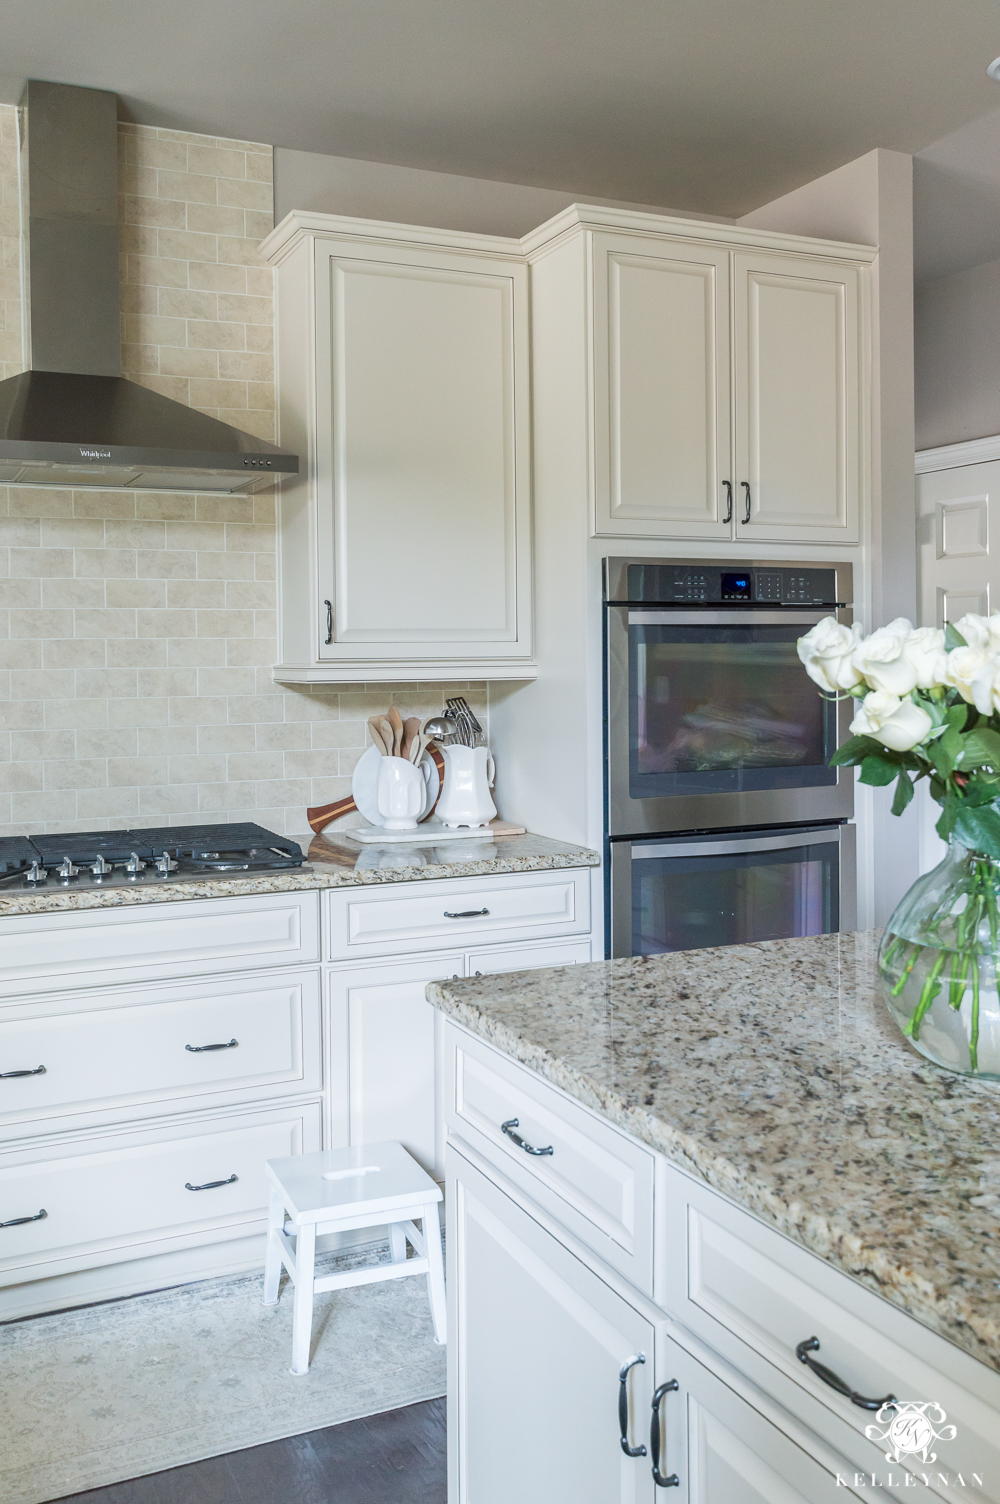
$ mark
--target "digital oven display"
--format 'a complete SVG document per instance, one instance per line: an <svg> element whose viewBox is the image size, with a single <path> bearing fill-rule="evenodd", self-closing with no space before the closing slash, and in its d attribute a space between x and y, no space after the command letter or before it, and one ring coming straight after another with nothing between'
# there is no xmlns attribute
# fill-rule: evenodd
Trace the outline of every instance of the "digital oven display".
<svg viewBox="0 0 1000 1504"><path fill-rule="evenodd" d="M724 601L752 601L752 587L750 573L742 572L723 572L721 578L721 596Z"/></svg>

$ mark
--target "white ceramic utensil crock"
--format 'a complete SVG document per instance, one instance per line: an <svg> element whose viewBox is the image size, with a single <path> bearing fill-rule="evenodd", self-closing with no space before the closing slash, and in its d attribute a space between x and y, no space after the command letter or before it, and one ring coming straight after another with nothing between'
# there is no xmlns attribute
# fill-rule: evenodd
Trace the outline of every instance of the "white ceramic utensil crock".
<svg viewBox="0 0 1000 1504"><path fill-rule="evenodd" d="M486 747L473 748L460 745L445 745L441 749L445 762L443 788L436 812L441 823L450 827L466 826L473 827L487 826L498 812L489 792L494 780L494 765L492 755Z"/></svg>
<svg viewBox="0 0 1000 1504"><path fill-rule="evenodd" d="M378 773L377 788L378 809L387 830L415 829L425 803L426 786L424 772L406 759L394 756L382 758Z"/></svg>

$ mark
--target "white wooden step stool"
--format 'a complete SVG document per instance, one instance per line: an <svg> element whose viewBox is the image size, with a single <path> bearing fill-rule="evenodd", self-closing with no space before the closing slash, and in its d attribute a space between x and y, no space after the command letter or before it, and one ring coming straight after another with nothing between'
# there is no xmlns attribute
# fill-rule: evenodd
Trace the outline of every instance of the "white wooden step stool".
<svg viewBox="0 0 1000 1504"><path fill-rule="evenodd" d="M308 1372L314 1294L409 1275L426 1274L436 1343L446 1342L445 1291L438 1204L443 1192L398 1142L386 1142L282 1158L265 1162L271 1189L263 1304L277 1304L282 1263L294 1284L292 1374L299 1376ZM316 1236L389 1224L391 1262L315 1277ZM411 1243L417 1257L407 1259L406 1243Z"/></svg>

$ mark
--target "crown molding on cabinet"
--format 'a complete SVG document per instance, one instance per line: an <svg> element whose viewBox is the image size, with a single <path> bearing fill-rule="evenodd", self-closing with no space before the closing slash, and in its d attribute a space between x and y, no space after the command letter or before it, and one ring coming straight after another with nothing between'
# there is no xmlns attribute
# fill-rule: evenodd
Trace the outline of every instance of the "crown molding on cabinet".
<svg viewBox="0 0 1000 1504"><path fill-rule="evenodd" d="M918 451L915 456L915 470L918 475L980 463L986 463L1000 459L1000 434Z"/></svg>
<svg viewBox="0 0 1000 1504"><path fill-rule="evenodd" d="M549 251L555 242L580 229L610 230L680 238L693 242L742 248L761 248L796 254L870 264L878 254L875 247L656 214L579 204L570 206L520 239L455 231L307 211L291 211L259 245L262 256L276 266L307 236L320 235L373 244L402 243L459 250L468 253L524 259Z"/></svg>
<svg viewBox="0 0 1000 1504"><path fill-rule="evenodd" d="M480 253L491 257L508 256L523 260L521 242L513 238L440 229L307 211L291 211L260 244L260 254L273 265L279 265L307 236L321 236L374 245L403 243L411 247L416 245L459 250L468 253Z"/></svg>

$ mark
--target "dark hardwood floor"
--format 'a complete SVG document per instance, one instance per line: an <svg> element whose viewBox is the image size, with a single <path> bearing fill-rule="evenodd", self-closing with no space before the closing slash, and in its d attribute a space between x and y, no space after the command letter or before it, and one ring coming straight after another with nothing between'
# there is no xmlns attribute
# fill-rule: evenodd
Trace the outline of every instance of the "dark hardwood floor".
<svg viewBox="0 0 1000 1504"><path fill-rule="evenodd" d="M446 1504L446 1403L443 1398L425 1402L101 1488L67 1496L53 1504Z"/></svg>

